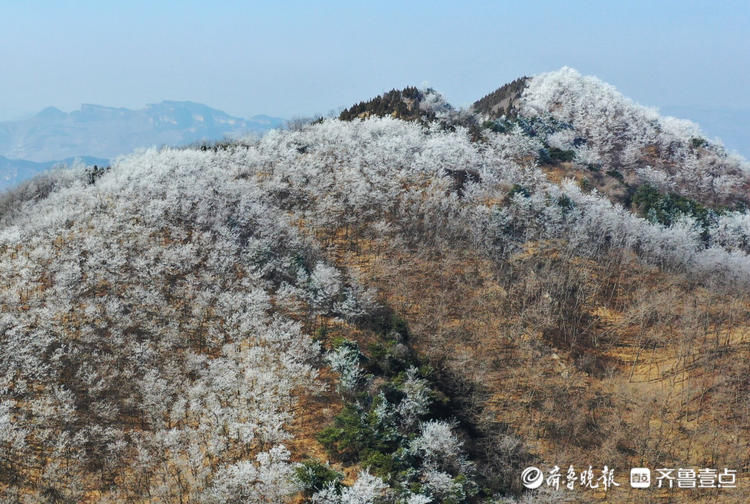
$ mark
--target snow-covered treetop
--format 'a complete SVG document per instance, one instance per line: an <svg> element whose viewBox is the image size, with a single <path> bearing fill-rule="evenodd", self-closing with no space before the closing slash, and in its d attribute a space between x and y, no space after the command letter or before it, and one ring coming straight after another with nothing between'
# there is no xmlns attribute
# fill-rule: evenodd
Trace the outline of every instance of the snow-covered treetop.
<svg viewBox="0 0 750 504"><path fill-rule="evenodd" d="M688 120L660 116L657 109L640 105L623 95L612 85L605 82L594 76L584 76L574 69L567 66L555 71L540 74L529 79L527 86L523 93L523 113L531 117L549 114L560 120L572 122L575 126L592 126L595 121L599 124L599 128L608 127L616 128L627 121L640 128L647 126L655 133L661 132L683 139L689 139L703 136L698 125Z"/></svg>
<svg viewBox="0 0 750 504"><path fill-rule="evenodd" d="M612 86L593 76L584 76L572 68L564 67L559 70L538 75L531 78L522 94L520 112L523 116L544 121L552 119L567 130L549 136L550 145L565 150L575 151L578 160L587 165L597 164L611 170L622 170L626 176L639 169L651 168L663 172L673 189L690 196L706 198L714 204L726 202L730 193L743 193L750 178L750 164L739 156L728 153L719 142L707 140L697 124L690 121L660 115L656 109L643 106L624 96Z"/></svg>

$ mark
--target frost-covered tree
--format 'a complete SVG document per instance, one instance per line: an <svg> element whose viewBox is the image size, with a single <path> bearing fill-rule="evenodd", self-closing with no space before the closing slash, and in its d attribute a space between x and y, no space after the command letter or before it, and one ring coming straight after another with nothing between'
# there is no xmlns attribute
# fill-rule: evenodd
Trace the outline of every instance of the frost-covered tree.
<svg viewBox="0 0 750 504"><path fill-rule="evenodd" d="M365 370L360 367L360 361L362 357L357 344L351 341L345 341L340 344L333 350L327 354L326 359L333 370L339 374L339 387L341 391L348 392L352 392L365 385L367 378Z"/></svg>
<svg viewBox="0 0 750 504"><path fill-rule="evenodd" d="M327 488L318 492L312 496L312 504L377 504L385 501L388 486L382 480L382 479L372 475L367 471L360 472L356 481L350 487L344 487L340 490L333 486Z"/></svg>
<svg viewBox="0 0 750 504"><path fill-rule="evenodd" d="M251 503L282 502L298 490L293 479L293 467L289 462L290 453L283 445L279 445L266 452L259 453L256 457L255 463L248 461L243 461L221 469L217 473L212 484L205 492L202 500L207 503Z"/></svg>
<svg viewBox="0 0 750 504"><path fill-rule="evenodd" d="M425 466L448 471L460 472L468 469L469 465L463 454L462 442L457 437L451 424L441 420L432 420L422 423L420 435L412 440L409 447L411 452L423 459Z"/></svg>
<svg viewBox="0 0 750 504"><path fill-rule="evenodd" d="M405 397L398 403L397 410L406 429L411 429L418 421L421 417L427 413L432 400L430 395L431 391L428 381L418 376L418 370L412 366L406 371L406 378L402 386Z"/></svg>

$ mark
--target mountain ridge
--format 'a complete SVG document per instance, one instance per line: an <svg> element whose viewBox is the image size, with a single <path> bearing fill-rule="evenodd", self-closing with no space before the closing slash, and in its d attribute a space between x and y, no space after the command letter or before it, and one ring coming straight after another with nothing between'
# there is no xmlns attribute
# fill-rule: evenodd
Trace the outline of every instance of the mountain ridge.
<svg viewBox="0 0 750 504"><path fill-rule="evenodd" d="M673 192L716 208L750 205L750 164L741 156L728 151L721 142L709 139L695 122L659 114L657 109L640 105L619 93L615 87L591 76L584 76L572 68L564 67L559 70L530 77L521 77L498 88L464 109L455 109L435 90L420 90L414 87L390 91L344 110L338 118L346 121L386 116L424 123L440 124L444 128L466 127L473 141L487 142L487 132L508 133L515 129L538 146L534 159L551 176L562 178L568 177L610 196L612 200L630 207L637 187L647 182L664 192ZM733 189L718 187L729 184Z"/></svg>

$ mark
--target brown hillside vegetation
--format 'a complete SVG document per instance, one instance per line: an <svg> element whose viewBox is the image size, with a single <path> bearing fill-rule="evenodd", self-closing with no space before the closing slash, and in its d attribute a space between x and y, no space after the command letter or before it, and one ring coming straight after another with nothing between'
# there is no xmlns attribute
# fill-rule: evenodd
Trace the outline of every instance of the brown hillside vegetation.
<svg viewBox="0 0 750 504"><path fill-rule="evenodd" d="M360 272L365 283L376 286L385 301L409 321L415 347L431 361L458 403L454 411L474 432L473 455L490 452L495 458L504 452L483 445L501 440L497 433L512 433L521 439L543 467L615 467L620 486L606 495L590 490L566 495L576 502L650 502L657 496L661 502L746 502L747 490L677 490L645 494L628 487L629 467L728 467L745 474L750 466L750 396L750 297L716 288L697 286L687 275L669 274L644 266L626 254L614 254L604 264L580 258L562 242L535 242L500 266L491 263L466 246L408 246L393 236L370 240L374 233L363 231L347 240L335 240L329 254L339 263ZM498 478L506 471L516 478L521 470L510 451L507 460L486 460Z"/></svg>

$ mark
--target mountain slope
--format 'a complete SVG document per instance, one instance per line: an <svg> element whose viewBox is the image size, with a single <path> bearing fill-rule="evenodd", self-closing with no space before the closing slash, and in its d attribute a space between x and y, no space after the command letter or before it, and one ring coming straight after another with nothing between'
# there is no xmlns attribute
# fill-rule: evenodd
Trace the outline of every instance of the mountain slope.
<svg viewBox="0 0 750 504"><path fill-rule="evenodd" d="M749 465L750 216L742 208L692 215L698 209L659 191L629 208L557 171L592 170L575 159L581 150L573 141L574 159L549 164L542 154L555 134L572 128L601 159L601 171L634 169L633 185L653 187L632 167L606 149L621 132L598 128L586 114L561 127L567 108L538 104L578 102L580 78L566 69L554 76L531 77L515 118L489 119L477 138L463 123L468 112L447 113L433 121L405 121L384 116L349 121L329 120L209 149L153 149L116 160L110 170L93 176L77 169L50 175L0 198L0 491L9 499L89 501L390 503L631 502L644 498L678 499L690 490L652 490L646 497L629 488L627 467L723 468L744 472ZM620 487L524 490L519 475L529 465L578 473L612 467ZM748 490L741 486L689 493L695 502L747 502ZM583 83L594 111L616 98L597 83ZM672 153L657 149L653 171L668 174ZM728 159L718 152L695 160L715 159L714 177L726 175ZM741 199L737 184L721 185L723 200ZM642 150L641 136L626 134L631 150ZM692 170L678 190L691 193ZM639 119L637 109L613 109ZM668 136L655 122L656 139Z"/></svg>
<svg viewBox="0 0 750 504"><path fill-rule="evenodd" d="M750 109L721 108L686 106L668 106L659 108L662 112L672 116L688 118L700 125L710 138L719 137L728 150L738 151L745 158L750 157L750 127L747 120L750 115Z"/></svg>
<svg viewBox="0 0 750 504"><path fill-rule="evenodd" d="M516 105L520 100L523 92L527 85L528 81L528 77L522 77L502 86L493 92L478 100L471 106L472 110L480 114L483 114L493 119L497 119L504 116L511 117L517 114L517 109Z"/></svg>

